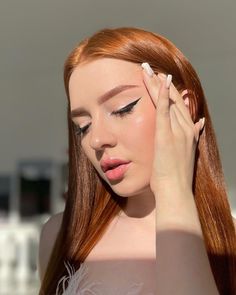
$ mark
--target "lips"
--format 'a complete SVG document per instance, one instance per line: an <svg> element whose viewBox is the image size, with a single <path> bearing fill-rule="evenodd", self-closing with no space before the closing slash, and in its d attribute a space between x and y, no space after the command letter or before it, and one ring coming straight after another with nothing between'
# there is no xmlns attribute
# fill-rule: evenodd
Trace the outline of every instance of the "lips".
<svg viewBox="0 0 236 295"><path fill-rule="evenodd" d="M120 165L130 163L130 161L116 158L108 158L110 159L102 160L101 163L101 167L104 173L109 170L114 168Z"/></svg>
<svg viewBox="0 0 236 295"><path fill-rule="evenodd" d="M125 177L126 172L129 168L131 164L131 161L130 163L124 164L119 165L114 168L110 169L110 170L108 169L105 173L106 176L109 181L115 181L123 179L124 175Z"/></svg>

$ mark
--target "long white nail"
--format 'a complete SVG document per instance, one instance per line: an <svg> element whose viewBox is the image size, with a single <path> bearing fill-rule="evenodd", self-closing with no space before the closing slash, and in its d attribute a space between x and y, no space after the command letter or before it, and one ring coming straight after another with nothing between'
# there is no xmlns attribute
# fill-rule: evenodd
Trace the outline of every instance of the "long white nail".
<svg viewBox="0 0 236 295"><path fill-rule="evenodd" d="M151 77L153 76L154 72L150 66L149 63L145 62L141 64L141 65L148 75Z"/></svg>
<svg viewBox="0 0 236 295"><path fill-rule="evenodd" d="M205 117L201 118L201 129L203 129L205 122Z"/></svg>
<svg viewBox="0 0 236 295"><path fill-rule="evenodd" d="M168 74L166 80L166 88L169 89L170 87L170 86L172 79L172 75Z"/></svg>

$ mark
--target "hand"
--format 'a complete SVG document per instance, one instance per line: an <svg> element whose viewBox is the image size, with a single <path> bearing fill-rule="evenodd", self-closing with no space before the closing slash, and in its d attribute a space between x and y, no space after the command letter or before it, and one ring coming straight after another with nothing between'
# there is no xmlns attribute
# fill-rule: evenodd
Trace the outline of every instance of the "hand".
<svg viewBox="0 0 236 295"><path fill-rule="evenodd" d="M146 62L143 66L143 78L148 91L156 109L156 127L154 145L154 152L153 167L150 182L151 189L155 195L171 186L173 190L192 192L192 186L196 148L198 141L200 132L204 125L204 120L200 119L197 123L194 124L188 109L181 95L171 81L172 76L170 75L158 74L148 75L148 71L152 73L152 70ZM146 72L146 66L149 67ZM186 98L186 102L188 102L188 98Z"/></svg>

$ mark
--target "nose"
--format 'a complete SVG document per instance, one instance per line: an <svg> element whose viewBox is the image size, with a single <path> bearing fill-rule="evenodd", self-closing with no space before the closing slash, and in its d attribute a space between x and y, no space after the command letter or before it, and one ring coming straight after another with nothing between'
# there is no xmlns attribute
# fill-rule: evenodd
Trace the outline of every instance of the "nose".
<svg viewBox="0 0 236 295"><path fill-rule="evenodd" d="M93 124L91 125L90 140L90 147L97 151L102 150L105 148L103 147L111 146L111 147L115 145L116 143L116 138L114 133L108 123L103 122L100 120L97 124Z"/></svg>

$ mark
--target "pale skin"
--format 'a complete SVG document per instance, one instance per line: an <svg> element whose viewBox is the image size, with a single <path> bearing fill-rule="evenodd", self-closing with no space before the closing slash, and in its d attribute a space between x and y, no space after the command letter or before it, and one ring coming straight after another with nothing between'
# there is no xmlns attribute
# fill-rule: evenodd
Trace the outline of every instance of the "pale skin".
<svg viewBox="0 0 236 295"><path fill-rule="evenodd" d="M191 190L193 170L193 163L197 141L200 131L200 123L193 123L188 109L180 93L176 89L172 83L168 89L166 85L166 76L161 75L149 77L140 65L119 60L101 59L77 67L72 74L69 86L70 93L71 111L81 105L88 110L87 115L74 118L74 123L83 127L91 122L87 133L83 138L81 144L86 154L102 177L107 180L99 165L99 161L104 153L131 160L133 165L121 182L110 185L117 194L128 198L128 205L116 223L111 233L104 236L99 244L91 252L89 259L109 255L109 249L121 248L118 242L135 238L136 244L140 246L136 252L127 249L122 253L123 257L140 256L141 250L144 258L157 259L156 277L157 285L157 294L213 294L218 294L207 258L196 208ZM98 105L97 98L106 91L120 84L134 84L139 86L124 91L102 105ZM111 111L118 110L134 101L142 96L135 106L135 111L125 118L110 117ZM149 276L150 267L146 266L146 280ZM171 230L175 231L168 236L161 234ZM167 243L177 246L168 250ZM176 235L177 231L181 230L183 234ZM176 286L182 286L178 293ZM152 248L156 240L156 249ZM183 247L186 243L192 247ZM166 263L169 257L172 263ZM176 104L169 104L173 99ZM133 234L135 228L137 234Z"/></svg>
<svg viewBox="0 0 236 295"><path fill-rule="evenodd" d="M181 96L172 83L169 88L167 77L157 76L154 74L151 78L144 73L144 80L150 92L157 109L155 145L155 153L153 165L153 171L151 179L151 186L155 196L157 212L156 217L156 227L157 275L157 294L197 294L219 294L210 267L204 243L200 224L192 190L192 178L194 166L194 159L197 142L201 128L200 122L194 124ZM159 95L156 95L158 87L161 83ZM175 104L170 104L170 100L174 100Z"/></svg>
<svg viewBox="0 0 236 295"><path fill-rule="evenodd" d="M72 73L69 83L71 110L75 109L82 106L87 110L87 114L73 118L74 123L82 128L90 124L91 125L81 139L81 144L87 156L99 173L109 184L118 195L128 198L128 204L124 214L130 217L138 218L141 223L150 222L155 223L155 200L154 195L150 187L150 180L152 167L154 148L155 121L156 113L154 105L149 96L142 77L142 69L139 65L120 60L104 58L96 60L87 64L79 65ZM104 155L115 156L119 158L131 160L132 164L123 180L117 183L112 183L108 181L100 166L100 160ZM109 90L119 85L125 85L137 85L137 87L126 89L105 102L101 105L98 104L97 98ZM112 112L119 110L140 98L141 98L134 107L134 111L130 114L122 117L112 115Z"/></svg>

